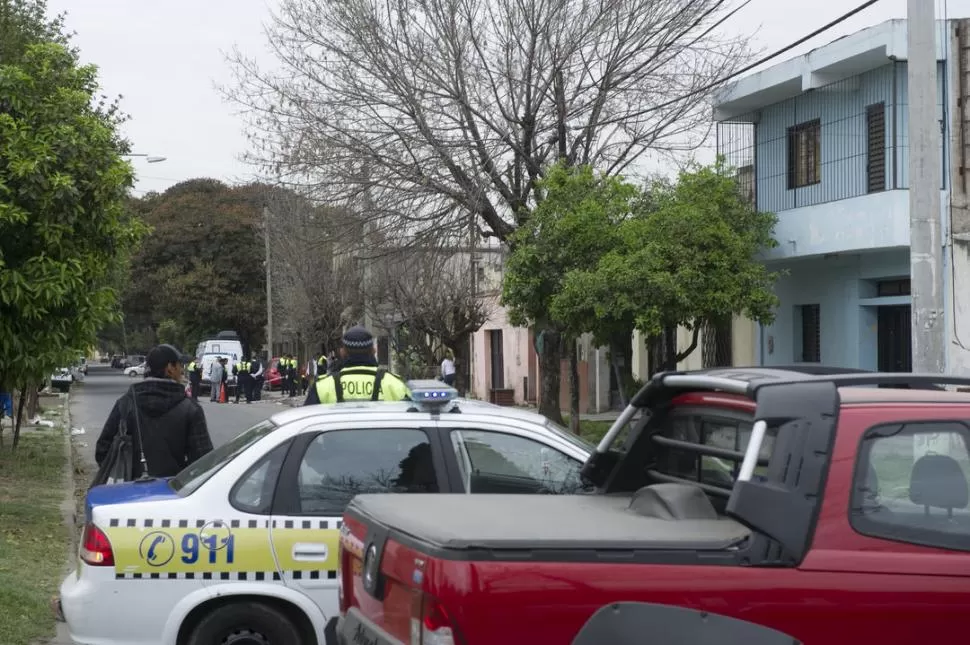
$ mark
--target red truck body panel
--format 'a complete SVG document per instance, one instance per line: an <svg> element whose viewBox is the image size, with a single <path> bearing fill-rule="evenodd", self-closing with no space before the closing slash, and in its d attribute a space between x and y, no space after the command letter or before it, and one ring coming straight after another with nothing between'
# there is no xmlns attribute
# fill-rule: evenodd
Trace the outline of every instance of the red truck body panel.
<svg viewBox="0 0 970 645"><path fill-rule="evenodd" d="M875 643L882 645L967 642L970 625L970 554L863 536L851 527L849 502L857 454L864 431L880 423L899 423L908 418L923 420L970 419L970 404L943 402L934 394L918 393L905 403L854 403L852 393L844 397L823 501L809 552L797 567L691 566L605 562L476 561L439 559L389 539L380 568L387 580L383 602L365 592L360 578L361 558L345 550L341 563L351 583L341 610L354 607L403 643L408 643L415 588L439 601L448 612L459 643L466 645L569 644L596 610L614 602L631 601L680 606L729 616L771 627L808 644ZM691 393L673 398L674 406L705 406L753 413L752 400L727 394ZM348 516L344 527L361 542L367 536L367 524Z"/></svg>

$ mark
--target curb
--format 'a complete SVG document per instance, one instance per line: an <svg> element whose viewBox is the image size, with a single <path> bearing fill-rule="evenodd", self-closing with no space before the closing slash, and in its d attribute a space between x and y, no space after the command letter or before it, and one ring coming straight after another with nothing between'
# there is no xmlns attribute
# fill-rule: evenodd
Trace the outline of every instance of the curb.
<svg viewBox="0 0 970 645"><path fill-rule="evenodd" d="M65 399L63 419L64 423L64 446L67 458L63 475L65 495L61 503L60 508L64 525L68 538L68 549L64 571L65 576L75 569L77 554L76 503L75 477L73 447L71 432L71 395L69 391ZM47 645L73 645L67 624L58 620L54 637L43 642Z"/></svg>

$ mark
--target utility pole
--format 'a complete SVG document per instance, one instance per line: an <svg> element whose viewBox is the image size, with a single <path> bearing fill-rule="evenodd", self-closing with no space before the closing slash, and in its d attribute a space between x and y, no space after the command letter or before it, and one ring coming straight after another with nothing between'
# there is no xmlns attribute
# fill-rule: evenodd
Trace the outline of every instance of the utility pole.
<svg viewBox="0 0 970 645"><path fill-rule="evenodd" d="M935 7L931 0L908 0L907 24L908 38L908 62L907 67L909 116L908 132L909 142L909 203L911 246L910 251L912 294L912 340L913 372L943 373L945 369L945 324L943 290L943 261L941 227L941 145L940 124L937 114L937 73Z"/></svg>
<svg viewBox="0 0 970 645"><path fill-rule="evenodd" d="M272 360L273 354L273 319L272 296L272 282L270 242L270 212L268 207L264 206L263 210L264 228L265 264L266 300L267 315L266 334L268 349L267 361Z"/></svg>

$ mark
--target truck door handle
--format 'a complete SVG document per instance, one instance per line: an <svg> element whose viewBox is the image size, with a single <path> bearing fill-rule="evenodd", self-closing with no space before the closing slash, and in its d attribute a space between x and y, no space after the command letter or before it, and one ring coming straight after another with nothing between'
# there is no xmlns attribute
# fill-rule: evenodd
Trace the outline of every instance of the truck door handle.
<svg viewBox="0 0 970 645"><path fill-rule="evenodd" d="M329 556L329 549L328 545L320 543L296 543L292 549L292 556L294 560L325 562Z"/></svg>

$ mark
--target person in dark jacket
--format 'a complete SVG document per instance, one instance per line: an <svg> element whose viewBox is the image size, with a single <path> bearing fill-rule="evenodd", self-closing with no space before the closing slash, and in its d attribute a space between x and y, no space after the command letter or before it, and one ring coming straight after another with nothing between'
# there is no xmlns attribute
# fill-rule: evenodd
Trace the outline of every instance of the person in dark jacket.
<svg viewBox="0 0 970 645"><path fill-rule="evenodd" d="M171 345L159 345L150 351L146 360L148 372L144 380L135 384L114 404L96 445L96 460L99 465L107 458L114 438L118 432L121 418L125 415L127 428L133 443L133 478L143 475L140 455L143 440L148 473L151 477L171 477L213 449L203 409L199 403L186 396L182 384L182 355Z"/></svg>

